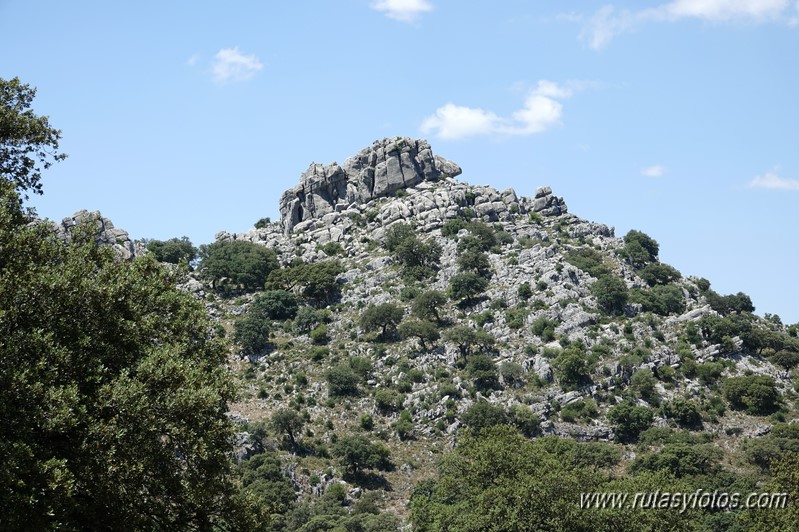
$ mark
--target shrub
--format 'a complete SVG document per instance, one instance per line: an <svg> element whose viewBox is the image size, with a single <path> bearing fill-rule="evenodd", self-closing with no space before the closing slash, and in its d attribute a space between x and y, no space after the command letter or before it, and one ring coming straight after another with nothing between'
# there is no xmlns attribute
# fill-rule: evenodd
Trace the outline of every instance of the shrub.
<svg viewBox="0 0 799 532"><path fill-rule="evenodd" d="M412 436L414 427L411 415L407 410L403 410L400 414L399 419L394 423L394 427L400 440L404 440L408 439Z"/></svg>
<svg viewBox="0 0 799 532"><path fill-rule="evenodd" d="M517 294L519 298L525 301L532 297L533 293L530 283L525 281L525 282L521 283L518 289Z"/></svg>
<svg viewBox="0 0 799 532"><path fill-rule="evenodd" d="M449 289L450 297L456 301L462 301L468 305L472 304L474 298L485 291L488 286L488 282L484 277L472 272L464 272L453 276L450 281Z"/></svg>
<svg viewBox="0 0 799 532"><path fill-rule="evenodd" d="M257 229L261 229L267 227L271 222L271 221L270 217L264 217L260 219L253 225Z"/></svg>
<svg viewBox="0 0 799 532"><path fill-rule="evenodd" d="M468 357L466 367L466 373L474 382L475 389L483 392L498 388L498 374L496 365L486 354L476 354Z"/></svg>
<svg viewBox="0 0 799 532"><path fill-rule="evenodd" d="M610 275L611 271L605 263L602 254L588 247L572 250L565 254L565 260L576 267L584 271L593 277L598 278L605 276Z"/></svg>
<svg viewBox="0 0 799 532"><path fill-rule="evenodd" d="M175 264L184 264L189 265L197 258L198 250L186 236L179 239L175 237L165 241L155 240L150 240L146 245L147 249L152 253L159 262L163 262Z"/></svg>
<svg viewBox="0 0 799 532"><path fill-rule="evenodd" d="M653 263L647 265L638 272L639 276L650 286L661 285L665 285L681 278L681 273L674 268L666 264L660 263Z"/></svg>
<svg viewBox="0 0 799 532"><path fill-rule="evenodd" d="M376 407L380 412L385 413L396 411L402 408L403 400L402 396L395 391L387 388L381 388L375 392L374 398Z"/></svg>
<svg viewBox="0 0 799 532"><path fill-rule="evenodd" d="M506 361L499 365L499 374L505 384L511 387L517 387L524 384L523 370L522 366L517 363L510 361Z"/></svg>
<svg viewBox="0 0 799 532"><path fill-rule="evenodd" d="M555 359L552 365L557 371L561 386L565 390L575 389L591 382L590 375L590 369L585 352L577 346L572 346L562 351Z"/></svg>
<svg viewBox="0 0 799 532"><path fill-rule="evenodd" d="M474 433L479 433L487 428L499 425L508 424L508 417L504 408L492 404L486 401L478 401L472 405L463 413L462 420Z"/></svg>
<svg viewBox="0 0 799 532"><path fill-rule="evenodd" d="M241 348L242 354L246 356L257 355L266 349L269 344L270 327L268 322L263 315L248 313L234 321L234 328L233 339Z"/></svg>
<svg viewBox="0 0 799 532"><path fill-rule="evenodd" d="M403 315L403 309L392 303L385 303L377 305L371 304L362 314L360 320L360 324L364 331L373 331L377 329L381 329L380 337L385 338L388 331L393 331L402 319Z"/></svg>
<svg viewBox="0 0 799 532"><path fill-rule="evenodd" d="M724 383L723 390L724 395L734 409L743 410L752 415L766 415L778 410L780 397L773 378L761 375L750 375L746 376L728 378Z"/></svg>
<svg viewBox="0 0 799 532"><path fill-rule="evenodd" d="M279 269L276 253L272 249L250 242L238 240L232 241L220 241L200 246L200 273L203 278L211 281L214 287L225 278L227 283L239 286L248 291L256 290L263 287L266 280L271 273Z"/></svg>
<svg viewBox="0 0 799 532"><path fill-rule="evenodd" d="M652 472L665 471L678 478L702 475L712 475L720 470L719 462L723 456L723 450L710 445L693 445L682 443L670 443L657 453L636 458L629 468L634 475L646 471Z"/></svg>
<svg viewBox="0 0 799 532"><path fill-rule="evenodd" d="M329 388L330 397L354 396L359 394L357 383L359 379L357 375L348 364L341 364L334 367L327 372L326 378Z"/></svg>
<svg viewBox="0 0 799 532"><path fill-rule="evenodd" d="M456 261L459 269L462 272L473 272L487 279L491 278L489 258L487 254L483 252L471 250L466 250L458 256Z"/></svg>
<svg viewBox="0 0 799 532"><path fill-rule="evenodd" d="M622 314L628 298L627 288L625 283L620 278L607 275L599 278L591 285L591 293L597 300L599 307L607 313L612 315L617 314Z"/></svg>
<svg viewBox="0 0 799 532"><path fill-rule="evenodd" d="M306 306L299 309L296 314L293 325L295 330L300 333L308 333L318 325L322 324L326 319L326 314L322 311L314 309L311 307Z"/></svg>
<svg viewBox="0 0 799 532"><path fill-rule="evenodd" d="M615 425L616 436L617 440L624 443L633 442L637 440L639 434L650 426L653 420L653 413L651 409L635 405L629 401L625 401L611 408L608 412L608 419Z"/></svg>
<svg viewBox="0 0 799 532"><path fill-rule="evenodd" d="M531 327L531 330L533 334L542 338L546 342L550 342L555 339L555 328L559 325L557 321L541 316L534 321Z"/></svg>
<svg viewBox="0 0 799 532"><path fill-rule="evenodd" d="M310 337L314 345L322 345L327 344L329 340L327 326L324 324L320 324L315 327L310 333Z"/></svg>
<svg viewBox="0 0 799 532"><path fill-rule="evenodd" d="M672 285L657 285L647 290L635 289L629 291L629 302L641 304L643 312L652 312L659 315L666 316L672 314L680 314L685 311L686 307L682 291L679 287Z"/></svg>
<svg viewBox="0 0 799 532"><path fill-rule="evenodd" d="M294 319L298 311L299 303L297 297L293 294L284 290L271 290L258 295L253 302L251 306L251 310L255 310L269 319L276 320Z"/></svg>
<svg viewBox="0 0 799 532"><path fill-rule="evenodd" d="M702 419L699 406L696 402L690 400L682 397L677 397L671 401L664 403L661 407L661 411L665 417L672 419L680 426L686 428L701 428L702 424Z"/></svg>

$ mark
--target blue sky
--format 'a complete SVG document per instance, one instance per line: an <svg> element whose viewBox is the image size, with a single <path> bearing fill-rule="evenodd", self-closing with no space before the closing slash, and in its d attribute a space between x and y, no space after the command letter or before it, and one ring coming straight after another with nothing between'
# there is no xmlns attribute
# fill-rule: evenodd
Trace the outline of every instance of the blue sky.
<svg viewBox="0 0 799 532"><path fill-rule="evenodd" d="M195 244L211 242L218 230L245 231L263 216L278 217L277 201L311 162L340 162L377 138L397 135L428 138L435 152L462 165L464 181L530 194L546 183L581 217L615 226L617 236L633 228L645 231L661 243L661 258L687 275L705 276L720 293L743 291L751 296L759 313L777 313L790 324L799 321L797 270L799 258L799 3L795 0L681 0L654 2L457 1L451 0L353 0L286 2L139 1L135 2L0 0L0 78L18 77L39 89L34 108L64 132L62 146L71 156L45 174L44 195L33 202L41 215L58 220L82 208L100 211L136 238L190 237Z"/></svg>

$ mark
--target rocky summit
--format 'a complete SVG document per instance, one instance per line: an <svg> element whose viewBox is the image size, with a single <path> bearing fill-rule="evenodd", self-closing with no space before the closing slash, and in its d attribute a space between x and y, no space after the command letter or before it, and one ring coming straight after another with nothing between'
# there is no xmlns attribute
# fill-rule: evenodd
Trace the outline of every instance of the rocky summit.
<svg viewBox="0 0 799 532"><path fill-rule="evenodd" d="M179 288L194 293L217 324L214 333L229 349L227 363L242 392L227 413L239 426L234 455L251 494L278 511L275 530L308 530L320 522L355 530L451 530L491 528L482 518L499 508L508 514L530 510L529 481L560 510L550 516L548 506L527 517L558 525L506 526L500 530L579 529L587 515L576 503L586 484L563 485L576 475L589 478L594 491L715 490L755 491L778 456L799 449L796 385L799 348L796 325L784 325L777 316L758 317L745 293L719 295L706 279L688 276L659 260L659 244L642 230L616 236L612 227L580 218L547 186L539 186L532 197L457 180L462 168L433 152L427 141L398 138L377 141L341 164L312 164L280 198L280 221L261 220L249 232L220 232L214 243L201 247L199 266ZM748 523L745 514L704 515L670 513L642 529L728 529L732 522ZM126 234L98 217L98 241L131 250ZM597 530L637 529L637 513L628 520L597 525ZM60 225L63 234L89 213L80 213ZM496 483L506 482L499 495L479 499ZM602 522L613 513L592 516Z"/></svg>
<svg viewBox="0 0 799 532"><path fill-rule="evenodd" d="M415 140L407 138L396 138L377 141L354 156L347 159L342 166L334 162L328 165L313 163L300 177L300 184L282 194L280 201L281 224L286 232L290 232L297 224L312 219L318 219L329 213L342 211L377 198L384 197L426 181L436 181L444 177L453 177L461 174L461 167L439 156L434 156L428 143L424 140Z"/></svg>

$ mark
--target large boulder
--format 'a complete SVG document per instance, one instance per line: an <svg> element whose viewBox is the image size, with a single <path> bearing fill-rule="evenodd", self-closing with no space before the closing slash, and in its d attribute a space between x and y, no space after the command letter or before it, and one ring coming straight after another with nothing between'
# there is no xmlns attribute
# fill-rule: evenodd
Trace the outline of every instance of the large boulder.
<svg viewBox="0 0 799 532"><path fill-rule="evenodd" d="M427 141L407 138L394 138L375 141L372 146L364 149L340 165L334 162L328 165L314 163L303 173L297 186L284 192L280 200L281 225L285 233L290 233L297 224L313 219L320 219L330 213L343 211L354 204L362 204L376 198L392 195L398 190L414 186L425 181L436 181L442 178L460 175L462 171L459 166L441 157L434 155Z"/></svg>

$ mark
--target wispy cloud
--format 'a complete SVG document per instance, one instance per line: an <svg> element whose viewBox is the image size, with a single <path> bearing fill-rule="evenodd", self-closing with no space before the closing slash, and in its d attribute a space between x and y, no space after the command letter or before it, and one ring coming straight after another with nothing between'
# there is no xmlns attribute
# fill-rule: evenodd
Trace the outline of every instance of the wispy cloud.
<svg viewBox="0 0 799 532"><path fill-rule="evenodd" d="M647 23L660 22L674 22L685 19L697 19L715 23L736 22L762 23L767 22L779 22L795 26L799 15L799 3L792 6L790 0L676 0L651 8L639 10L619 10L610 4L601 8L592 16L581 34L581 38L587 40L590 47L594 49L600 49L607 45L616 35L636 29Z"/></svg>
<svg viewBox="0 0 799 532"><path fill-rule="evenodd" d="M253 54L248 55L242 54L237 47L220 49L215 56L212 65L212 78L218 83L236 82L248 80L264 67L261 61Z"/></svg>
<svg viewBox="0 0 799 532"><path fill-rule="evenodd" d="M799 190L799 180L780 177L775 171L770 171L765 174L760 176L757 176L748 183L746 187L753 188L760 188L782 190Z"/></svg>
<svg viewBox="0 0 799 532"><path fill-rule="evenodd" d="M383 13L388 17L403 22L412 22L416 20L419 15L431 11L434 7L426 0L377 0L371 4L370 8Z"/></svg>
<svg viewBox="0 0 799 532"><path fill-rule="evenodd" d="M200 58L200 55L195 53L187 59L186 63L188 66L192 66L196 65Z"/></svg>
<svg viewBox="0 0 799 532"><path fill-rule="evenodd" d="M658 177L663 176L666 172L666 167L659 165L654 165L641 169L641 175L649 177Z"/></svg>
<svg viewBox="0 0 799 532"><path fill-rule="evenodd" d="M577 91L596 84L589 82L572 81L562 85L542 79L533 90L529 91L521 108L513 112L507 117L500 116L493 112L479 108L461 106L450 103L438 108L433 115L429 116L423 120L420 129L424 134L432 134L439 138L452 140L481 135L502 135L515 136L539 133L561 124L563 106L560 100L568 99Z"/></svg>

